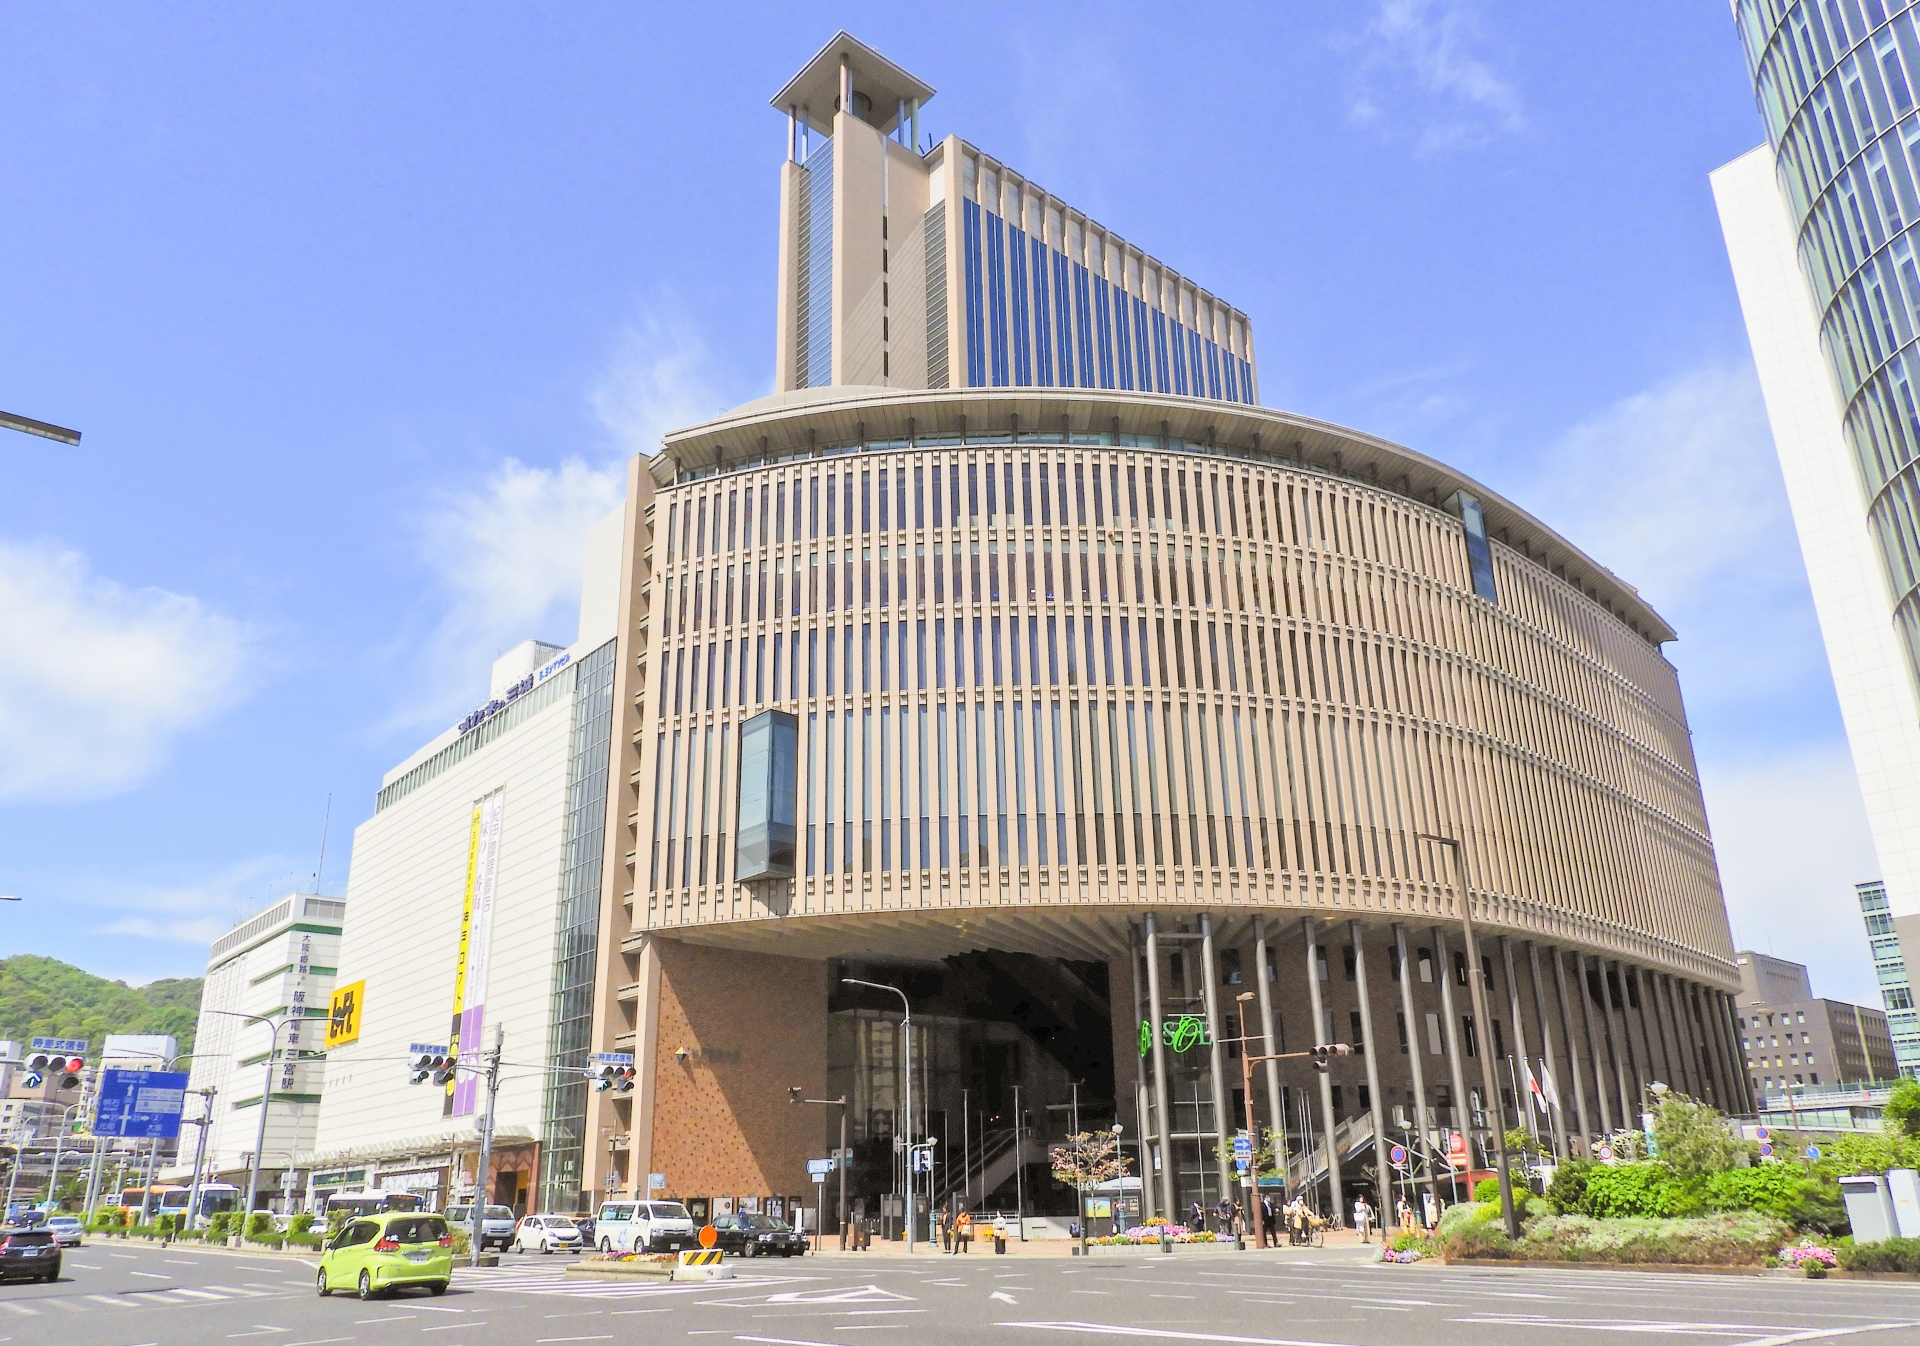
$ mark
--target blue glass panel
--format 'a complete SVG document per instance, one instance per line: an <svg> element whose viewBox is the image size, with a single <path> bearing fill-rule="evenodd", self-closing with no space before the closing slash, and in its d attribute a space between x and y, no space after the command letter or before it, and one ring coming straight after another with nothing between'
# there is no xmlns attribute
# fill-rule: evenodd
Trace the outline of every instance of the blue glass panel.
<svg viewBox="0 0 1920 1346"><path fill-rule="evenodd" d="M1223 393L1219 357L1219 349L1216 343L1209 339L1204 342L1205 358L1205 365L1207 373L1207 396L1217 400L1222 398Z"/></svg>
<svg viewBox="0 0 1920 1346"><path fill-rule="evenodd" d="M1222 372L1223 387L1225 401L1241 401L1238 389L1238 370L1234 357L1229 353L1224 361Z"/></svg>
<svg viewBox="0 0 1920 1346"><path fill-rule="evenodd" d="M1131 297L1116 286L1114 292L1114 309L1115 343L1117 357L1117 383L1120 388L1130 390L1135 387L1134 374L1133 347L1131 335Z"/></svg>
<svg viewBox="0 0 1920 1346"><path fill-rule="evenodd" d="M1079 387L1095 387L1092 320L1090 290L1090 274L1085 266L1076 262L1072 266L1074 288L1075 350L1077 357Z"/></svg>
<svg viewBox="0 0 1920 1346"><path fill-rule="evenodd" d="M1040 386L1052 386L1054 382L1051 312L1049 301L1049 253L1042 239L1032 239L1032 277L1034 298L1035 366L1035 382Z"/></svg>
<svg viewBox="0 0 1920 1346"><path fill-rule="evenodd" d="M1189 331L1187 335L1190 391L1191 395L1198 397L1206 396L1205 374L1202 350L1202 339L1197 331Z"/></svg>
<svg viewBox="0 0 1920 1346"><path fill-rule="evenodd" d="M1251 405L1255 403L1255 393L1253 375L1250 363L1244 360L1240 360L1241 379L1240 383L1242 398L1244 402Z"/></svg>
<svg viewBox="0 0 1920 1346"><path fill-rule="evenodd" d="M1111 291L1109 284L1103 277L1092 277L1092 288L1095 307L1095 328L1099 383L1102 388L1113 388L1115 384L1115 363L1113 345L1113 331Z"/></svg>
<svg viewBox="0 0 1920 1346"><path fill-rule="evenodd" d="M1167 318L1163 311L1156 309L1152 311L1152 331L1154 352L1155 390L1164 394L1172 391L1168 350Z"/></svg>
<svg viewBox="0 0 1920 1346"><path fill-rule="evenodd" d="M1172 376L1172 392L1183 396L1188 394L1188 363L1186 349L1186 329L1177 319L1169 318L1168 322L1171 330L1170 343L1170 364Z"/></svg>
<svg viewBox="0 0 1920 1346"><path fill-rule="evenodd" d="M1151 340L1147 305L1143 299L1134 296L1129 303L1133 314L1134 358L1138 388L1150 391L1154 386L1152 371Z"/></svg>
<svg viewBox="0 0 1920 1346"><path fill-rule="evenodd" d="M1464 492L1456 492L1446 503L1462 519L1472 584L1476 595L1491 602L1498 602L1490 543L1481 506L1476 498Z"/></svg>
<svg viewBox="0 0 1920 1346"><path fill-rule="evenodd" d="M967 200L963 205L964 286L965 290L967 349L967 384L974 387L985 386L987 355L984 336L984 312L981 211L977 202Z"/></svg>
<svg viewBox="0 0 1920 1346"><path fill-rule="evenodd" d="M1053 274L1055 333L1055 347L1058 354L1057 376L1059 385L1065 387L1075 386L1072 356L1072 324L1069 262L1064 255L1050 250Z"/></svg>
<svg viewBox="0 0 1920 1346"><path fill-rule="evenodd" d="M990 380L993 386L1007 386L1009 382L1009 351L1006 301L1005 228L1003 218L990 212L985 216L987 249L986 288L989 328Z"/></svg>
<svg viewBox="0 0 1920 1346"><path fill-rule="evenodd" d="M1012 382L1018 386L1029 386L1033 383L1031 318L1027 276L1027 237L1021 230L1009 224L1007 254L1011 296L1013 348L1013 367Z"/></svg>
<svg viewBox="0 0 1920 1346"><path fill-rule="evenodd" d="M791 878L795 873L797 801L797 717L791 713L769 710L749 719L741 727L735 880Z"/></svg>

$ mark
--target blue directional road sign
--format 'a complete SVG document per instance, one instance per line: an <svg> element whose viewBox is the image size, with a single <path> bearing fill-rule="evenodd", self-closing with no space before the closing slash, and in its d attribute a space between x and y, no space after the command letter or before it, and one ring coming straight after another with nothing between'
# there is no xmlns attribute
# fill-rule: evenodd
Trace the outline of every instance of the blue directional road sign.
<svg viewBox="0 0 1920 1346"><path fill-rule="evenodd" d="M189 1076L185 1073L115 1069L106 1069L101 1082L95 1134L127 1138L178 1139Z"/></svg>

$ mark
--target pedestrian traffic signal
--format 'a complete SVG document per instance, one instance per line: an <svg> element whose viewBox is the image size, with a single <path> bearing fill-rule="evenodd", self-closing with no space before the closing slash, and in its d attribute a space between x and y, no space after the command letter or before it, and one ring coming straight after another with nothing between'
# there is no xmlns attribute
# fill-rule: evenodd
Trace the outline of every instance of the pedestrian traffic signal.
<svg viewBox="0 0 1920 1346"><path fill-rule="evenodd" d="M453 1080L457 1058L444 1047L413 1044L410 1049L409 1083L417 1085L430 1082L443 1086Z"/></svg>
<svg viewBox="0 0 1920 1346"><path fill-rule="evenodd" d="M1336 1056L1349 1056L1354 1051L1350 1045L1341 1043L1316 1046L1312 1050L1312 1062L1315 1069L1323 1073L1327 1072L1330 1068L1331 1059Z"/></svg>

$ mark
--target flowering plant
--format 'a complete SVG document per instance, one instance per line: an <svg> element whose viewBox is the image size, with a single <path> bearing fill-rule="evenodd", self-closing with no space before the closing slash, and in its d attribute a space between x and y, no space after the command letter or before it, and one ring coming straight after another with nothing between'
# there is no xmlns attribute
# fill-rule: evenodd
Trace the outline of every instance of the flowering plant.
<svg viewBox="0 0 1920 1346"><path fill-rule="evenodd" d="M1409 1264L1422 1260L1423 1254L1418 1249L1412 1248L1397 1251L1389 1247L1382 1249L1380 1260L1384 1262L1403 1264Z"/></svg>
<svg viewBox="0 0 1920 1346"><path fill-rule="evenodd" d="M1837 1266L1837 1257L1832 1249L1815 1243L1811 1238L1805 1238L1798 1245L1781 1249L1778 1260L1790 1266L1800 1269L1810 1263L1818 1263L1829 1268Z"/></svg>

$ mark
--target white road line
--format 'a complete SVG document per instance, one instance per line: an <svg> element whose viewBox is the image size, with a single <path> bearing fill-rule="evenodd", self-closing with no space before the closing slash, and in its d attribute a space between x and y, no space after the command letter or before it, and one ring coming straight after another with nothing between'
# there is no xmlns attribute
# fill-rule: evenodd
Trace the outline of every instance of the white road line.
<svg viewBox="0 0 1920 1346"><path fill-rule="evenodd" d="M0 1301L0 1308L4 1308L14 1313L25 1316L40 1316L40 1310L18 1303L10 1301Z"/></svg>
<svg viewBox="0 0 1920 1346"><path fill-rule="evenodd" d="M70 1263L70 1265L83 1269L94 1270L99 1270L104 1268L100 1266L92 1264Z"/></svg>
<svg viewBox="0 0 1920 1346"><path fill-rule="evenodd" d="M324 1339L319 1339L296 1343L288 1343L283 1346L332 1346L336 1343L354 1340L349 1336Z"/></svg>
<svg viewBox="0 0 1920 1346"><path fill-rule="evenodd" d="M235 1339L269 1334L289 1332L293 1329L267 1325L255 1325L255 1330L246 1332L227 1334L227 1339Z"/></svg>
<svg viewBox="0 0 1920 1346"><path fill-rule="evenodd" d="M1906 1321L1873 1324L1862 1326L1798 1331L1744 1342L1739 1346L1785 1346L1789 1343L1818 1339L1838 1337L1857 1333L1872 1332L1920 1326L1918 1322Z"/></svg>
<svg viewBox="0 0 1920 1346"><path fill-rule="evenodd" d="M243 1289L214 1284L208 1284L203 1287L208 1290L219 1291L229 1294L242 1297L259 1297L263 1292L250 1289Z"/></svg>
<svg viewBox="0 0 1920 1346"><path fill-rule="evenodd" d="M367 1325L394 1321L411 1320L417 1315L411 1314L405 1315L395 1315L369 1320L356 1320L355 1325Z"/></svg>
<svg viewBox="0 0 1920 1346"><path fill-rule="evenodd" d="M459 1324L447 1324L431 1327L424 1327L418 1330L422 1332L428 1332L450 1330L457 1330L472 1327L481 1327L487 1324L483 1321L466 1321Z"/></svg>
<svg viewBox="0 0 1920 1346"><path fill-rule="evenodd" d="M827 1343L789 1339L742 1335L733 1338L738 1341L761 1343L765 1346L839 1346L839 1343Z"/></svg>
<svg viewBox="0 0 1920 1346"><path fill-rule="evenodd" d="M129 1273L129 1274L146 1278L154 1279L173 1280L173 1277L169 1275L156 1273L150 1273L134 1270Z"/></svg>
<svg viewBox="0 0 1920 1346"><path fill-rule="evenodd" d="M176 1287L171 1293L185 1295L198 1300L225 1301L227 1296L194 1288L184 1287Z"/></svg>
<svg viewBox="0 0 1920 1346"><path fill-rule="evenodd" d="M89 1294L86 1298L109 1306L124 1309L133 1309L137 1306L117 1297L103 1294Z"/></svg>
<svg viewBox="0 0 1920 1346"><path fill-rule="evenodd" d="M139 1260L134 1255L128 1254L118 1254L110 1253L107 1255L124 1260Z"/></svg>
<svg viewBox="0 0 1920 1346"><path fill-rule="evenodd" d="M1002 1322L995 1326L1094 1334L1146 1337L1177 1340L1235 1343L1244 1346L1340 1346L1336 1343L1307 1340L1174 1331L1150 1328L1068 1321L1052 1322Z"/></svg>
<svg viewBox="0 0 1920 1346"><path fill-rule="evenodd" d="M601 1335L578 1336L571 1336L555 1338L536 1339L536 1346L549 1346L553 1343L559 1343L600 1340L612 1340L612 1334L599 1334Z"/></svg>

